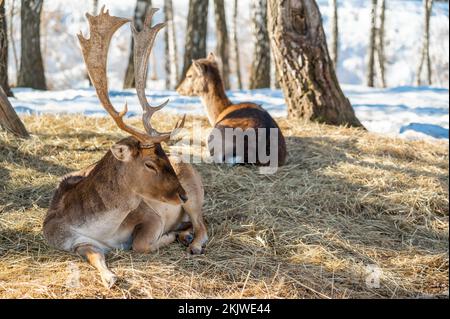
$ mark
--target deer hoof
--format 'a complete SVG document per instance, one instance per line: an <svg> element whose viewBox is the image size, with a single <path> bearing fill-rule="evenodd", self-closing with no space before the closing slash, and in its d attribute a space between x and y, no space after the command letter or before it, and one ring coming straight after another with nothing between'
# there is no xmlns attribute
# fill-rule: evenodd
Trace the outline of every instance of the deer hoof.
<svg viewBox="0 0 450 319"><path fill-rule="evenodd" d="M205 248L192 245L191 244L188 248L188 253L191 255L201 255L205 254Z"/></svg>
<svg viewBox="0 0 450 319"><path fill-rule="evenodd" d="M114 286L117 281L118 277L114 274L113 273L109 273L102 276L102 282L106 289L110 289Z"/></svg>
<svg viewBox="0 0 450 319"><path fill-rule="evenodd" d="M177 237L178 241L185 246L188 247L191 245L194 239L194 235L189 232L183 232L177 235Z"/></svg>

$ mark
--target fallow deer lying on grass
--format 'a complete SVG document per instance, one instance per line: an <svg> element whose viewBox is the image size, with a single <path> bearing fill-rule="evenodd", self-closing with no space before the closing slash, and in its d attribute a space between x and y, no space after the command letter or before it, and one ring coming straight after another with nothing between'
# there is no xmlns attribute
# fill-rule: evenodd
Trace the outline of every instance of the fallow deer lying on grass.
<svg viewBox="0 0 450 319"><path fill-rule="evenodd" d="M111 149L99 162L87 169L67 176L61 183L55 193L43 227L45 237L50 244L58 249L77 253L82 256L99 271L104 285L110 287L116 282L116 276L107 268L104 254L112 249L131 249L140 253L152 252L175 241L177 236L181 242L185 244L191 254L201 254L208 238L202 215L204 192L200 176L193 167L187 164L177 164L175 160L166 155L160 144L170 139L171 133L158 133L150 124L153 114L163 108L167 103L157 107L150 106L145 95L148 60L156 35L166 24L161 24L151 27L151 18L158 9L152 9L145 22L144 31L138 32L132 27L135 46L135 68L136 88L140 102L144 109L143 123L146 133L125 124L123 120L128 108L119 114L109 100L106 70L108 50L113 33L130 20L111 16L103 8L99 16L95 17L87 14L91 31L90 40L85 39L80 33L79 38L90 77L102 105L112 117L119 128L133 136L116 143ZM184 124L184 119L176 124L175 129L180 129Z"/></svg>
<svg viewBox="0 0 450 319"><path fill-rule="evenodd" d="M261 163L259 156L260 152L259 146L265 147L264 151L278 162L276 166L281 166L285 164L287 153L285 139L278 125L268 112L259 105L252 103L233 104L227 97L215 56L211 53L206 59L194 60L183 81L177 90L180 95L201 97L205 109L210 123L218 132L223 144L220 150L222 154L213 154L218 150L210 149L212 156L222 162L233 163L250 163L265 166L269 163ZM242 140L246 138L244 145L243 158L237 158L237 140ZM252 131L255 131L253 142L250 142L249 136ZM235 130L234 134L227 136L226 131L230 129ZM212 140L218 136L211 135L209 139L210 147ZM271 148L271 142L277 144L278 148ZM269 139L273 131L277 135ZM259 140L260 136L264 139L263 143ZM277 152L274 157L270 152Z"/></svg>

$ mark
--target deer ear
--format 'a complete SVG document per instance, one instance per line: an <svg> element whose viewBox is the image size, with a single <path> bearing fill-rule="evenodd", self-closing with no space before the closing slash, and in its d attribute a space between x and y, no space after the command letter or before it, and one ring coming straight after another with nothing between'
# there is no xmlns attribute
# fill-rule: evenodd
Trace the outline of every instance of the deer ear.
<svg viewBox="0 0 450 319"><path fill-rule="evenodd" d="M111 147L111 151L114 157L118 160L124 162L130 162L133 158L133 152L130 146L121 144L116 144Z"/></svg>
<svg viewBox="0 0 450 319"><path fill-rule="evenodd" d="M193 61L193 65L195 69L199 75L204 75L206 74L206 70L205 66L201 63L197 61Z"/></svg>
<svg viewBox="0 0 450 319"><path fill-rule="evenodd" d="M207 59L212 62L216 62L217 61L216 56L213 52L210 52Z"/></svg>

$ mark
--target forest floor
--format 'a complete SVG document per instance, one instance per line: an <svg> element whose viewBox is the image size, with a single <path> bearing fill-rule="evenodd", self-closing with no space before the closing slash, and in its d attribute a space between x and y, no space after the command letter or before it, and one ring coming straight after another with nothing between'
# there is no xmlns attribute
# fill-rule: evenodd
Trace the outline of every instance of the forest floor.
<svg viewBox="0 0 450 319"><path fill-rule="evenodd" d="M273 176L260 175L257 168L219 166L211 164L196 164L205 184L206 198L204 209L210 239L205 256L189 257L182 246L176 243L154 254L140 255L133 252L115 251L106 257L108 265L121 278L111 291L103 288L97 272L77 256L49 248L43 238L41 228L53 191L64 174L83 168L99 160L113 143L123 137L109 118L46 115L22 117L33 138L22 142L0 131L0 298L250 298L408 298L449 297L449 193L448 142L416 141L385 137L357 130L279 120L287 138L290 162ZM175 117L158 115L158 128L169 128L175 121ZM80 282L74 284L73 279L78 273ZM136 124L139 120L134 118L128 121Z"/></svg>

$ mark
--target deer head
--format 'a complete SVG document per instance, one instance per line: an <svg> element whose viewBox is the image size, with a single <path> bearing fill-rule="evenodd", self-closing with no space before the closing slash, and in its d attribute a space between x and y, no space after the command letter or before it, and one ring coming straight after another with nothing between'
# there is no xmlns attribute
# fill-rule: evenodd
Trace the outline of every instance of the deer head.
<svg viewBox="0 0 450 319"><path fill-rule="evenodd" d="M223 84L215 55L211 52L206 59L193 60L191 65L186 74L186 76L177 89L177 91L180 95L189 96L203 96L211 92L213 90L209 86L219 86L220 91L224 91Z"/></svg>
<svg viewBox="0 0 450 319"><path fill-rule="evenodd" d="M118 143L111 147L111 152L115 160L120 163L120 169L118 173L131 190L145 198L176 204L187 201L186 193L179 181L168 157L161 147L161 143L170 140L171 134L184 126L185 117L177 123L173 131L166 133L161 133L152 127L151 120L153 115L167 105L168 101L159 106L153 107L148 103L145 93L149 57L157 34L165 25L164 23L151 27L151 20L158 9L151 9L145 20L143 30L139 32L133 24L132 31L134 39L134 59L136 88L139 100L144 112L142 120L145 131L130 126L124 122L124 118L128 111L127 104L122 112L117 112L111 102L109 97L107 75L107 61L109 48L112 37L116 31L131 20L112 16L103 8L98 16L86 15L88 19L90 28L90 38L86 39L80 32L78 36L89 75L101 103L120 129L133 136Z"/></svg>

